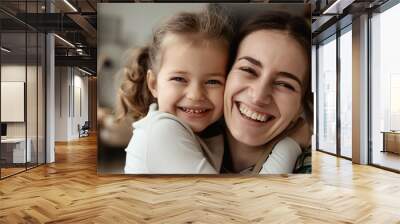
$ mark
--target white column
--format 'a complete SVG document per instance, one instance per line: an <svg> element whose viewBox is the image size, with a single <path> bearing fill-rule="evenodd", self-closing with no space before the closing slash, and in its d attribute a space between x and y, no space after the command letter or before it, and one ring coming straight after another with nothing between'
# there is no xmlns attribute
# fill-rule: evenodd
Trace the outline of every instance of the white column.
<svg viewBox="0 0 400 224"><path fill-rule="evenodd" d="M46 35L46 97L46 163L50 163L55 162L55 147L54 143L55 129L55 48L54 35L50 33ZM46 6L48 8L47 12L53 12L54 8L53 4L49 1L47 1Z"/></svg>
<svg viewBox="0 0 400 224"><path fill-rule="evenodd" d="M47 34L46 37L47 53L46 51L47 69L47 74L46 78L47 90L46 95L47 99L46 118L47 123L46 128L47 132L46 141L47 145L46 152L46 163L50 163L55 161L55 148L54 144L55 128L55 68L55 58L54 49L55 47L53 34Z"/></svg>

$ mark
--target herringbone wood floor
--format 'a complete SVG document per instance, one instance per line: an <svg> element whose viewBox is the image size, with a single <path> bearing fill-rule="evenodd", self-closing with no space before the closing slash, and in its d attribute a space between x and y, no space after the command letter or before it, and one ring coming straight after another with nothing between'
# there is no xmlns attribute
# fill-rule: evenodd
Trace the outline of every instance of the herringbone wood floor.
<svg viewBox="0 0 400 224"><path fill-rule="evenodd" d="M318 152L313 152L313 175L303 175L250 177L188 177L166 176L160 177L96 176L96 144L94 136L66 144L58 144L56 148L56 163L39 167L21 174L0 181L0 223L172 223L375 223L400 223L400 175L368 166L352 165L351 162Z"/></svg>

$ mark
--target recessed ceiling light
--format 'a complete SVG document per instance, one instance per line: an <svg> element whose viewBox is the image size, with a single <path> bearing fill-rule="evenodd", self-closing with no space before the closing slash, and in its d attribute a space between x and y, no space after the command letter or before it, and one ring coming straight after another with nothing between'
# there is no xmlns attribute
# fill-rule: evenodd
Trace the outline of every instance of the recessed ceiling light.
<svg viewBox="0 0 400 224"><path fill-rule="evenodd" d="M69 2L67 1L69 0L64 0L64 1L73 11L78 12L78 10Z"/></svg>
<svg viewBox="0 0 400 224"><path fill-rule="evenodd" d="M4 47L1 47L1 51L3 51L7 53L10 53L12 51Z"/></svg>
<svg viewBox="0 0 400 224"><path fill-rule="evenodd" d="M53 35L68 45L74 48L75 48L75 45L74 45L65 39L60 36L56 34Z"/></svg>
<svg viewBox="0 0 400 224"><path fill-rule="evenodd" d="M326 15L327 14L342 14L344 9L354 2L356 0L337 0L327 8L322 14Z"/></svg>
<svg viewBox="0 0 400 224"><path fill-rule="evenodd" d="M78 70L79 70L84 73L89 75L90 76L93 74L89 72L78 67L77 66Z"/></svg>

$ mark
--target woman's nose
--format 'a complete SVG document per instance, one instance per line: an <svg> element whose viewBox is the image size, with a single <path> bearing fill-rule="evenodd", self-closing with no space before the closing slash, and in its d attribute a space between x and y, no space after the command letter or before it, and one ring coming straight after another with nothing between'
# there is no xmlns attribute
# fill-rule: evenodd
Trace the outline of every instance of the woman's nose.
<svg viewBox="0 0 400 224"><path fill-rule="evenodd" d="M268 83L259 82L257 83L253 83L253 84L250 89L251 91L251 97L252 103L260 105L265 104L270 104L272 101L272 86Z"/></svg>
<svg viewBox="0 0 400 224"><path fill-rule="evenodd" d="M188 90L186 94L186 97L191 100L194 101L200 101L205 99L205 97L204 90L202 86L197 84L192 84L194 85L190 85Z"/></svg>

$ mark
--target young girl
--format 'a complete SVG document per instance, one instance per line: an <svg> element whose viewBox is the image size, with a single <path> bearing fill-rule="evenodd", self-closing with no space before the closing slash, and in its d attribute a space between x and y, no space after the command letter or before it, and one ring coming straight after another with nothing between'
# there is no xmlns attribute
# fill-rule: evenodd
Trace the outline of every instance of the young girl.
<svg viewBox="0 0 400 224"><path fill-rule="evenodd" d="M217 134L200 138L199 134L212 124L219 120L223 112L223 98L225 79L228 67L229 44L231 35L231 28L226 17L209 8L198 13L181 13L168 20L154 32L151 44L137 51L130 68L127 69L126 78L120 90L120 104L121 116L128 115L140 120L133 123L133 135L126 149L127 154L126 158L125 173L134 174L141 174L218 173L221 166L223 150L223 142L222 135Z"/></svg>

